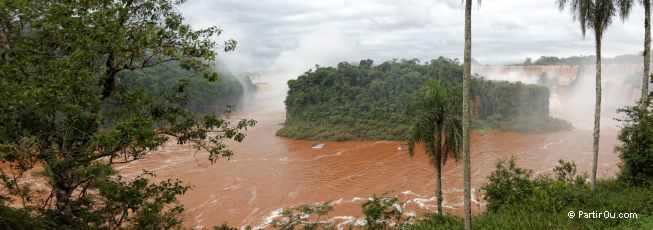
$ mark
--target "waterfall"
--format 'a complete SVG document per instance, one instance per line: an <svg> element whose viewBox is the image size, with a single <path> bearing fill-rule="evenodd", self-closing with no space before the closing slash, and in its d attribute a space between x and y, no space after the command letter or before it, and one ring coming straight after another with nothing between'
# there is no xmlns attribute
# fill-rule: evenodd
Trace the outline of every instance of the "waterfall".
<svg viewBox="0 0 653 230"><path fill-rule="evenodd" d="M526 84L535 84L549 87L551 94L549 99L550 115L567 120L573 123L576 128L591 129L593 121L595 90L595 65L575 65L507 66L475 65L472 69L473 73L490 80L502 80L514 82L519 81ZM633 105L641 96L641 79L643 72L643 64L624 63L602 64L602 125L608 128L616 128L617 122L613 119L619 117L617 109L629 105Z"/></svg>

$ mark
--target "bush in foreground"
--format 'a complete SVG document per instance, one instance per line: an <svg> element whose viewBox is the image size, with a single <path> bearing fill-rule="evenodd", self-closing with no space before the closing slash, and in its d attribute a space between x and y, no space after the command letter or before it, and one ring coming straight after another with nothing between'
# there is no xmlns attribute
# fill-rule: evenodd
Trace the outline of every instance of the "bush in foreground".
<svg viewBox="0 0 653 230"><path fill-rule="evenodd" d="M620 121L624 122L624 126L620 132L618 138L623 144L616 149L623 163L618 177L621 180L631 185L653 185L653 113L648 109L643 109L638 106L633 106L618 110L626 115L625 119Z"/></svg>
<svg viewBox="0 0 653 230"><path fill-rule="evenodd" d="M561 165L555 168L557 179L552 179L544 176L533 178L530 170L517 167L513 159L497 162L497 169L489 176L487 184L483 186L485 198L488 202L488 210L474 217L474 229L652 229L653 223L653 186L631 187L615 179L599 181L596 191L592 192L585 182L585 175L575 175L575 167L573 163L561 161ZM428 216L408 228L411 229L462 229L463 225L462 220L456 217L446 216ZM580 211L587 213L608 211L612 215L620 213L635 213L637 218L579 218ZM568 216L569 212L574 213L574 219Z"/></svg>

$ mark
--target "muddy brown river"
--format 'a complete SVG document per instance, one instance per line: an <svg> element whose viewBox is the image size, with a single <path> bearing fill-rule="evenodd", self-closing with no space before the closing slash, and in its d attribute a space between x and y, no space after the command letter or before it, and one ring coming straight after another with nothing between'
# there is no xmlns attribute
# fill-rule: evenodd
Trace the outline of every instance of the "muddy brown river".
<svg viewBox="0 0 653 230"><path fill-rule="evenodd" d="M145 159L117 167L125 174L137 174L143 169L154 170L158 179L178 178L193 185L193 189L179 199L185 207L184 219L187 227L206 228L226 222L233 226L251 226L265 228L271 219L278 216L282 208L303 203L319 203L331 200L335 210L328 218L341 225L361 223L360 203L372 195L387 192L399 196L406 204L406 215L413 215L435 211L435 173L424 154L418 153L412 158L397 148L405 143L394 141L359 141L329 142L321 149L312 149L313 141L292 140L275 136L286 114L278 101L240 112L236 117L257 119L258 124L247 132L247 138L243 143L229 145L236 155L230 160L223 159L212 165L206 160L206 154L196 153L194 147L187 145L177 145L171 140L165 147L154 152ZM472 134L472 188L479 189L495 166L495 161L515 156L519 166L532 169L537 174L551 172L559 159L575 161L580 172L591 172L592 138L590 130L575 130L545 134L530 135L502 132L493 132L486 134ZM443 168L444 211L460 215L462 211L462 164L450 159ZM611 177L618 171L618 156L613 151L618 142L616 138L616 129L604 129L602 133L598 169L598 177ZM484 208L481 194L476 191L473 195L473 208L476 213Z"/></svg>

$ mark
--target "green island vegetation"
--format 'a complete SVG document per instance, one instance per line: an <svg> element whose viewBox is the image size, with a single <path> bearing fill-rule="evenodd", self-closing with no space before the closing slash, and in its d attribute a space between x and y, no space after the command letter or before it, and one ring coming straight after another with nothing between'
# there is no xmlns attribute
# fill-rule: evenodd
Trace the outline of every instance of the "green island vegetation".
<svg viewBox="0 0 653 230"><path fill-rule="evenodd" d="M436 79L457 94L461 94L462 84L462 65L456 60L441 57L421 65L418 60L389 61L375 66L371 60L362 60L358 65L342 62L336 67L317 67L288 82L289 90L285 101L287 115L284 127L278 131L277 135L297 139L326 140L350 140L354 139L383 140L401 140L405 138L413 117L405 111L409 100L428 80ZM482 130L493 129L529 133L537 133L571 129L571 125L566 121L549 117L549 91L546 87L501 81L490 81L477 76L472 83L473 106L475 120L474 127Z"/></svg>

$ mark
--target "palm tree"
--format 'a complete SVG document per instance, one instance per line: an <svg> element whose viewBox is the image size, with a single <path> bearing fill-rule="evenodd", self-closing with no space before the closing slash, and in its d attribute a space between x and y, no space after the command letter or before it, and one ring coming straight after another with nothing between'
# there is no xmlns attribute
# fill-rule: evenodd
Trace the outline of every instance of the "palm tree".
<svg viewBox="0 0 653 230"><path fill-rule="evenodd" d="M562 12L567 4L568 4L574 19L580 22L582 34L585 36L587 27L593 30L595 38L596 64L596 89L595 112L594 120L593 145L592 186L593 191L596 186L596 179L598 156L600 134L601 100L601 43L603 34L611 23L613 18L617 12L617 6L621 0L556 0L559 8Z"/></svg>
<svg viewBox="0 0 653 230"><path fill-rule="evenodd" d="M470 148L470 125L471 121L470 106L469 104L470 100L471 63L471 16L472 0L465 0L465 40L463 66L463 104L462 102L463 117L462 121L463 125L463 166L464 196L464 225L466 230L471 230L471 181ZM482 0L478 0L479 6Z"/></svg>
<svg viewBox="0 0 653 230"><path fill-rule="evenodd" d="M643 108L648 108L649 98L648 91L650 71L650 45L651 41L650 24L650 0L638 0L643 6L645 10L645 16L644 25L645 29L644 50L643 54L644 58L643 80L641 102L640 106ZM619 0L619 4L620 16L625 20L628 16L634 4L635 0Z"/></svg>
<svg viewBox="0 0 653 230"><path fill-rule="evenodd" d="M411 158L414 154L416 143L423 143L425 151L429 158L435 169L436 175L436 193L438 208L438 214L442 215L442 193L441 170L443 165L449 156L459 159L462 146L462 126L460 112L459 108L460 104L460 96L456 97L453 93L441 85L439 81L431 80L415 95L408 107L408 113L415 115L415 120L410 131L408 139L408 148Z"/></svg>

